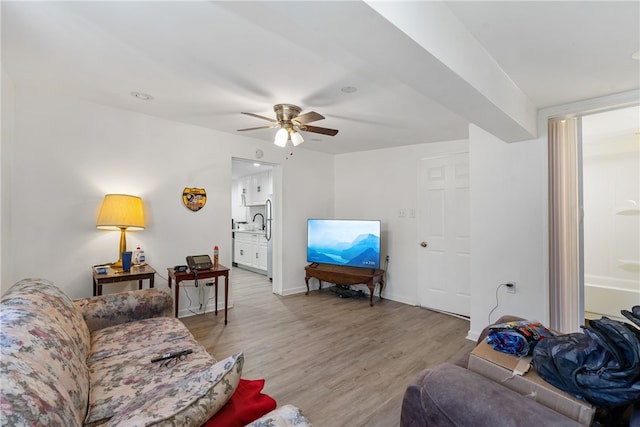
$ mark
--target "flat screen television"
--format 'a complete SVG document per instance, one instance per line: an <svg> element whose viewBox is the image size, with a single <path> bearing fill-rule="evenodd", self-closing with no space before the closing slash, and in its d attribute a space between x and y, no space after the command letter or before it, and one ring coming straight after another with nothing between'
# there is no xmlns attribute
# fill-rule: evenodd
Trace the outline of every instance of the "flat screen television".
<svg viewBox="0 0 640 427"><path fill-rule="evenodd" d="M307 236L307 262L377 269L380 265L380 232L381 222L377 220L316 219L308 219Z"/></svg>

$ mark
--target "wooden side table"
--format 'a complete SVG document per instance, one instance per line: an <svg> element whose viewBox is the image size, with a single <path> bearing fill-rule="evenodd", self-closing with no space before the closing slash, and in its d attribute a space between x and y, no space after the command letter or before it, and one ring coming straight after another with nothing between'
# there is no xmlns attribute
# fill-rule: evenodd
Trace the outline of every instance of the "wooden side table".
<svg viewBox="0 0 640 427"><path fill-rule="evenodd" d="M325 264L313 264L305 267L306 274L305 279L307 290L307 296L309 292L309 278L316 278L319 282L319 290L322 290L322 281L348 286L359 284L363 284L367 286L370 292L370 306L373 306L373 298L376 283L380 283L379 297L382 301L382 291L384 284L384 270L380 269L375 269L351 267Z"/></svg>
<svg viewBox="0 0 640 427"><path fill-rule="evenodd" d="M106 273L102 274L98 274L93 268L93 296L102 295L102 286L105 284L138 280L138 289L142 289L143 280L149 280L149 287L154 288L154 277L156 272L150 265L143 265L141 266L132 266L130 272L124 272L123 270L108 268Z"/></svg>
<svg viewBox="0 0 640 427"><path fill-rule="evenodd" d="M214 278L215 306L215 314L217 317L218 297L218 277L225 277L225 291L224 295L225 317L224 323L227 324L228 299L229 291L229 268L219 265L211 269L199 270L197 274L198 281L199 280ZM179 298L179 294L180 282L185 281L190 281L195 280L196 276L192 271L177 272L172 268L167 268L168 274L168 285L170 289L172 286L172 281L175 281L175 317L178 318Z"/></svg>

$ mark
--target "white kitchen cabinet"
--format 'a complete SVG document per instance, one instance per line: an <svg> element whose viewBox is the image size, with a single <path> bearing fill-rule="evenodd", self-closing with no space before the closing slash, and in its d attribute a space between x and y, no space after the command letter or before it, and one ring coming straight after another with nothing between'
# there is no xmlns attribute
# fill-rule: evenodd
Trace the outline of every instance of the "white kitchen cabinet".
<svg viewBox="0 0 640 427"><path fill-rule="evenodd" d="M234 249L234 261L240 266L244 266L263 271L266 273L267 267L267 242L263 233L235 232Z"/></svg>
<svg viewBox="0 0 640 427"><path fill-rule="evenodd" d="M259 242L255 245L256 261L256 268L267 271L267 244L266 239L263 235Z"/></svg>
<svg viewBox="0 0 640 427"><path fill-rule="evenodd" d="M247 242L237 238L238 234L237 232L234 244L234 261L239 264L250 265L252 260L251 256L253 251L253 246L251 242Z"/></svg>
<svg viewBox="0 0 640 427"><path fill-rule="evenodd" d="M247 176L240 179L244 196L245 194L246 205L251 206L266 204L267 196L272 193L272 187L271 172L267 171L261 173Z"/></svg>

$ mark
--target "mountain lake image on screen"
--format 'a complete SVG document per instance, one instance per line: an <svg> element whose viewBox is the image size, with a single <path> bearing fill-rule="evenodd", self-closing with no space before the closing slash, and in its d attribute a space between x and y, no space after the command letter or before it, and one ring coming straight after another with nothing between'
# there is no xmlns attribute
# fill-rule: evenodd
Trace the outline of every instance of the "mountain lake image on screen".
<svg viewBox="0 0 640 427"><path fill-rule="evenodd" d="M380 220L308 219L307 248L307 261L313 263L329 264L368 268L379 268L380 262Z"/></svg>

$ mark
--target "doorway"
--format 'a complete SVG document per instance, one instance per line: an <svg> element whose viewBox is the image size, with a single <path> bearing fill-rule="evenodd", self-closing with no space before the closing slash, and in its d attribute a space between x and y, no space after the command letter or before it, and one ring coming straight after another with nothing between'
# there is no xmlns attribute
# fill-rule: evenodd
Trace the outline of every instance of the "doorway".
<svg viewBox="0 0 640 427"><path fill-rule="evenodd" d="M274 232L277 226L274 220L274 200L279 187L278 172L278 165L252 160L237 158L232 158L232 183L231 187L232 211L231 225L232 229L232 266L243 270L251 274L267 277L275 285L274 276L275 266L279 258L273 249L277 234Z"/></svg>
<svg viewBox="0 0 640 427"><path fill-rule="evenodd" d="M573 112L563 112L566 118L549 116L548 150L549 164L549 251L550 327L566 333L578 331L585 320L585 254L583 216L583 184L582 119L604 112L612 112L638 108L637 95L630 93L603 100L601 105L587 104L581 110L578 105ZM623 301L614 302L612 311L619 314L620 309L629 307L639 302L640 284L638 273L636 270L629 281ZM611 135L621 134L634 135L634 141L631 145L638 145L638 130L640 126L637 109L625 127L601 127L600 132L607 132ZM638 223L637 213L617 205L622 201L624 205L639 201L632 198L620 199L617 194L621 192L610 188L608 192L613 194L616 206L607 215L636 217L630 221ZM620 258L623 262L617 264L624 265L627 270L632 269L638 257L638 246L633 244L625 244L624 252L631 257L631 263L625 258ZM595 228L607 234L613 231L598 223ZM633 232L633 226L624 226L624 233ZM637 154L626 153L625 157L637 159ZM618 167L608 168L615 174L619 172ZM607 292L605 287L606 298L610 298L612 292ZM616 144L606 144L608 150ZM605 259L600 255L596 255L596 259ZM601 181L595 180L595 185L599 185ZM598 283L594 289L603 287ZM636 174L635 183L639 182ZM625 185L630 182L624 179Z"/></svg>
<svg viewBox="0 0 640 427"><path fill-rule="evenodd" d="M419 300L422 307L466 317L470 317L470 254L469 157L468 153L459 153L419 160L419 221L418 230L421 241L419 255Z"/></svg>
<svg viewBox="0 0 640 427"><path fill-rule="evenodd" d="M640 130L640 106L582 116L583 229L584 239L583 247L584 267L584 296L585 318L590 319L605 316L625 321L620 311L640 304L640 135L635 134Z"/></svg>

